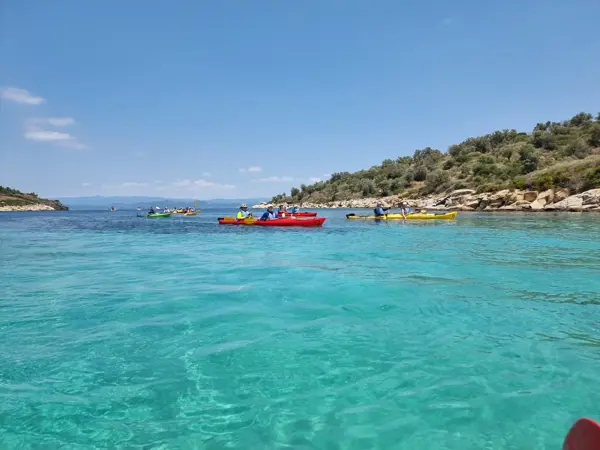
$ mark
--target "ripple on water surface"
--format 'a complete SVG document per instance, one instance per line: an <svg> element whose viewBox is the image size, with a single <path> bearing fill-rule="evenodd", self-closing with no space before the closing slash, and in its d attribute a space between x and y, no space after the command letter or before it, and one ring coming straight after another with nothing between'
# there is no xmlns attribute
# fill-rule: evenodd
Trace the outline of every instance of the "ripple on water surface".
<svg viewBox="0 0 600 450"><path fill-rule="evenodd" d="M344 221L344 211L323 211L328 220L322 229L263 229L217 226L213 219L227 211L207 211L194 218L144 220L127 211L115 213L93 212L0 215L0 280L4 288L0 310L0 448L9 448L390 449L556 449L575 418L598 415L600 368L600 234L596 215L461 215L458 221L442 223L364 223Z"/></svg>

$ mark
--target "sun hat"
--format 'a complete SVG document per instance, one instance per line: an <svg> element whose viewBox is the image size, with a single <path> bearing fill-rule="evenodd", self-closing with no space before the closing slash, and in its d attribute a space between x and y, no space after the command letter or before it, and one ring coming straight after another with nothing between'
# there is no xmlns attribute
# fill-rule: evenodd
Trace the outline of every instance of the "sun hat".
<svg viewBox="0 0 600 450"><path fill-rule="evenodd" d="M240 208L247 208L247 204L243 203L244 204L241 204Z"/></svg>

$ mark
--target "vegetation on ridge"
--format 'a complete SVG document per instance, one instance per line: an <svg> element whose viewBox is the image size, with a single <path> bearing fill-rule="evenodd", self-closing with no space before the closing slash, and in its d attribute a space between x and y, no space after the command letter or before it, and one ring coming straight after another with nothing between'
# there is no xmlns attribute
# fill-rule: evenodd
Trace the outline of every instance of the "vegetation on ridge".
<svg viewBox="0 0 600 450"><path fill-rule="evenodd" d="M272 202L300 203L304 202L321 203L371 197L383 197L397 194L410 198L464 188L470 188L482 192L498 191L505 188L542 189L565 187L574 192L600 187L600 113L594 118L590 113L579 113L567 121L538 123L530 134L513 130L496 131L483 136L469 138L458 144L450 146L446 153L428 147L415 151L413 156L402 156L394 160L388 159L368 169L352 173L346 172L334 173L329 180L292 188L290 195L283 194L273 197Z"/></svg>
<svg viewBox="0 0 600 450"><path fill-rule="evenodd" d="M16 189L0 185L0 207L6 206L11 207L25 206L39 204L44 204L52 207L58 210L68 209L66 206L62 205L59 201L40 198L37 193L24 193Z"/></svg>

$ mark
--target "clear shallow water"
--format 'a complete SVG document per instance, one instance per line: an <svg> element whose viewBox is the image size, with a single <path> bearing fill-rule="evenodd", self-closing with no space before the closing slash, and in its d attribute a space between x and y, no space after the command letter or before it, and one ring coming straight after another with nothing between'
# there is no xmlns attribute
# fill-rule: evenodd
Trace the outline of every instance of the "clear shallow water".
<svg viewBox="0 0 600 450"><path fill-rule="evenodd" d="M136 211L0 214L0 430L0 448L285 449L558 449L571 423L580 416L600 417L600 215L461 214L456 222L396 223L344 221L344 211L320 211L329 218L322 229L269 229L215 225L215 218L231 211L206 211L195 217L148 220L135 218Z"/></svg>

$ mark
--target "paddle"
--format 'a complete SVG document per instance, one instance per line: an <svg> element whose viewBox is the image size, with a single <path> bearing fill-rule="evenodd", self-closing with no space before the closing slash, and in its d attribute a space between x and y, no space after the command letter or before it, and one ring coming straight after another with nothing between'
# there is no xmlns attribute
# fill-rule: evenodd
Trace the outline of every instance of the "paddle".
<svg viewBox="0 0 600 450"><path fill-rule="evenodd" d="M585 418L581 418L575 422L569 431L563 443L563 450L600 450L600 425L591 419Z"/></svg>

